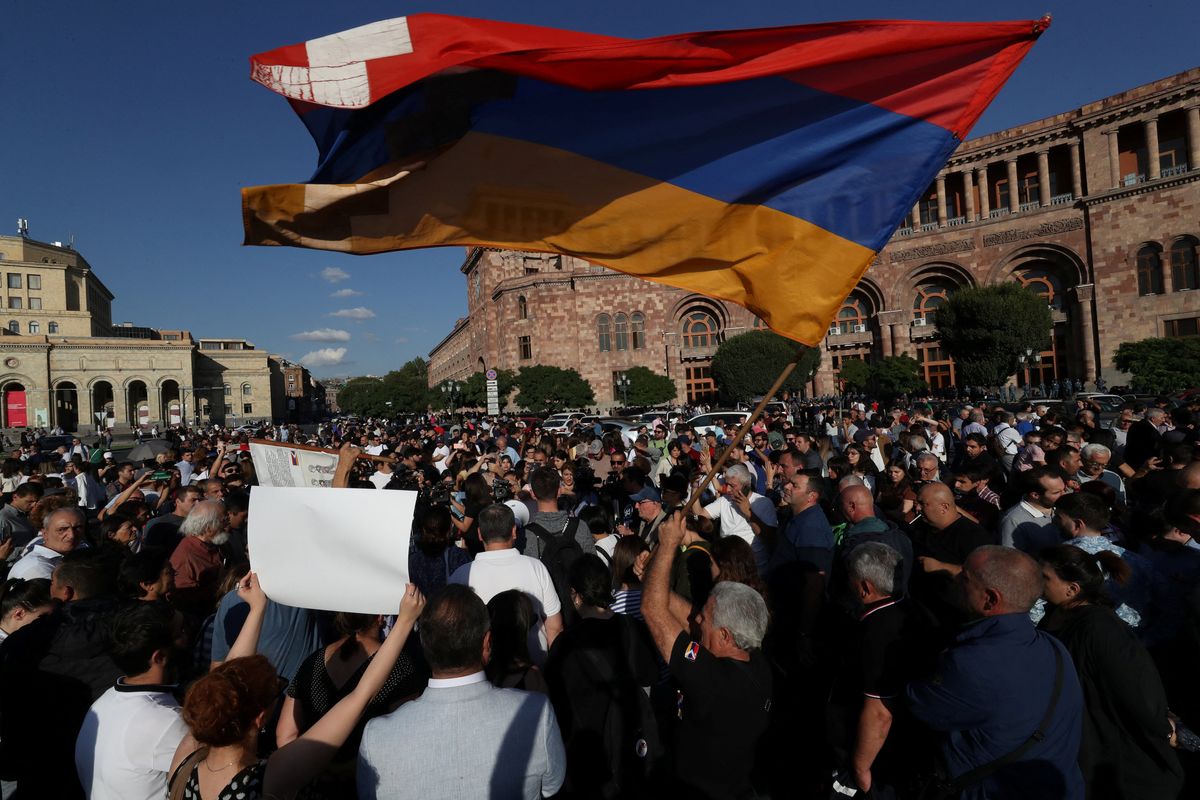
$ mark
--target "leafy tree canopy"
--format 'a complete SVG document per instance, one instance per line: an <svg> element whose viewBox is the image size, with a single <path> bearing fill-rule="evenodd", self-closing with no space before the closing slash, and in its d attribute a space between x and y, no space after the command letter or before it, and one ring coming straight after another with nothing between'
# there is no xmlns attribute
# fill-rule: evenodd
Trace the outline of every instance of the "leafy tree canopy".
<svg viewBox="0 0 1200 800"><path fill-rule="evenodd" d="M864 392L870 388L872 376L872 370L870 365L866 360L858 359L850 359L842 362L839 372L839 377L844 383L846 388L855 391Z"/></svg>
<svg viewBox="0 0 1200 800"><path fill-rule="evenodd" d="M795 355L798 344L771 331L756 330L729 338L719 346L712 362L712 372L721 401L728 404L748 401L767 392L782 371ZM798 394L814 373L820 361L820 349L807 348L796 368L781 388Z"/></svg>
<svg viewBox="0 0 1200 800"><path fill-rule="evenodd" d="M536 413L566 409L576 409L595 404L595 395L589 383L575 370L540 365L522 368L515 377L515 384L519 391L515 403L520 407Z"/></svg>
<svg viewBox="0 0 1200 800"><path fill-rule="evenodd" d="M913 358L905 355L884 358L872 366L871 387L873 392L884 398L892 398L902 395L909 395L926 388L926 384L921 375L919 363Z"/></svg>
<svg viewBox="0 0 1200 800"><path fill-rule="evenodd" d="M959 384L991 386L1000 385L1018 369L1018 357L1028 349L1039 353L1049 345L1052 326L1051 313L1044 299L1016 283L1003 283L994 285L964 288L954 292L936 311L936 324L943 348L956 361Z"/></svg>
<svg viewBox="0 0 1200 800"><path fill-rule="evenodd" d="M1114 362L1117 368L1132 375L1132 386L1136 391L1151 393L1167 393L1200 386L1200 338L1151 338L1120 344L1115 355Z"/></svg>
<svg viewBox="0 0 1200 800"><path fill-rule="evenodd" d="M420 357L406 363L399 369L390 372L382 378L362 377L351 379L338 393L338 405L347 412L367 416L391 416L404 413L417 413L427 410L432 398L428 386L427 362Z"/></svg>
<svg viewBox="0 0 1200 800"><path fill-rule="evenodd" d="M674 383L670 378L656 373L644 366L638 366L626 370L625 374L629 380L630 385L627 391L628 405L637 406L654 406L670 402L676 398L676 388Z"/></svg>

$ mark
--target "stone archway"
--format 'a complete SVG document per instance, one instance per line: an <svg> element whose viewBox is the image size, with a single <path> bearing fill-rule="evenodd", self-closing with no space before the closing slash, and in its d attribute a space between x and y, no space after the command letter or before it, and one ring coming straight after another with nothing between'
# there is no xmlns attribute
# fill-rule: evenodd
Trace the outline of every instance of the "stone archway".
<svg viewBox="0 0 1200 800"><path fill-rule="evenodd" d="M60 381L54 388L53 392L54 424L66 431L75 432L79 423L79 399L77 385L71 381Z"/></svg>
<svg viewBox="0 0 1200 800"><path fill-rule="evenodd" d="M115 417L115 411L116 405L113 384L110 380L95 380L91 386L91 390L93 418L90 422L95 425L98 432L114 427L116 422Z"/></svg>
<svg viewBox="0 0 1200 800"><path fill-rule="evenodd" d="M3 428L24 428L29 426L30 421L28 413L26 385L17 381L11 380L4 383L0 388L0 406L3 416Z"/></svg>
<svg viewBox="0 0 1200 800"><path fill-rule="evenodd" d="M151 417L149 399L149 393L147 383L139 378L128 382L126 386L126 405L127 423L134 428L149 426Z"/></svg>
<svg viewBox="0 0 1200 800"><path fill-rule="evenodd" d="M159 418L167 425L177 425L184 422L183 409L181 390L179 382L173 379L167 379L161 382L160 390L161 406Z"/></svg>

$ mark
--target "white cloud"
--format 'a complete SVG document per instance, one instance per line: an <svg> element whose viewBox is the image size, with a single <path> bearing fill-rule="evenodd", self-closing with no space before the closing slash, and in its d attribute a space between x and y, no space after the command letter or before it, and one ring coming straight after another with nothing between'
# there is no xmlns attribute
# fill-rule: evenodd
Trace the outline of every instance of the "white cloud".
<svg viewBox="0 0 1200 800"><path fill-rule="evenodd" d="M338 329L326 328L321 329L315 329L294 334L289 338L300 341L329 342L348 342L351 338L351 334L347 331Z"/></svg>
<svg viewBox="0 0 1200 800"><path fill-rule="evenodd" d="M331 293L330 298L344 298L360 296L364 293L362 292L348 288L344 288Z"/></svg>
<svg viewBox="0 0 1200 800"><path fill-rule="evenodd" d="M329 316L357 320L373 319L376 315L372 310L364 307L354 307L356 308L343 309L330 313Z"/></svg>
<svg viewBox="0 0 1200 800"><path fill-rule="evenodd" d="M326 367L341 364L348 349L343 347L337 348L324 348L313 351L301 357L300 362L310 368Z"/></svg>
<svg viewBox="0 0 1200 800"><path fill-rule="evenodd" d="M337 283L346 280L350 278L350 274L341 268L335 267L326 267L320 271L320 277L331 283Z"/></svg>

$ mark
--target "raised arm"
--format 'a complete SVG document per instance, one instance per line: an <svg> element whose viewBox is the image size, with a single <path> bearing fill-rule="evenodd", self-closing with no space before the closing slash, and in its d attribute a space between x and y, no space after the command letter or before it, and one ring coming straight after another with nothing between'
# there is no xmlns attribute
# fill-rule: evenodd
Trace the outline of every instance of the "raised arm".
<svg viewBox="0 0 1200 800"><path fill-rule="evenodd" d="M358 455L359 448L347 441L343 443L338 452L338 461L331 484L332 488L348 488L350 475Z"/></svg>
<svg viewBox="0 0 1200 800"><path fill-rule="evenodd" d="M321 772L344 743L357 724L370 700L380 691L396 663L411 631L425 604L425 599L414 584L408 584L400 604L396 626L376 653L353 692L341 700L299 738L279 749L269 758L264 780L264 797L292 798Z"/></svg>
<svg viewBox="0 0 1200 800"><path fill-rule="evenodd" d="M682 511L677 511L662 522L658 530L659 543L651 558L649 569L644 581L641 610L646 624L663 659L669 662L675 641L684 628L671 610L670 577L672 566L684 534L684 520Z"/></svg>
<svg viewBox="0 0 1200 800"><path fill-rule="evenodd" d="M226 662L237 658L250 656L256 653L266 608L269 602L259 583L255 573L249 572L239 583L237 589L238 596L249 605L250 610L240 631L226 658Z"/></svg>

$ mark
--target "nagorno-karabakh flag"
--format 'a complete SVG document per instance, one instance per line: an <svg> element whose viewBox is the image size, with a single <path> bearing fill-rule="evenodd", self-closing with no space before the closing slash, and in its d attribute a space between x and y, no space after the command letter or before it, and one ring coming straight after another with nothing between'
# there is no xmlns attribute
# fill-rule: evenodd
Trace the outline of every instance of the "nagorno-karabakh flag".
<svg viewBox="0 0 1200 800"><path fill-rule="evenodd" d="M243 191L246 244L302 246L362 254L421 247L477 245L573 255L639 277L744 305L782 335L813 346L872 260L1043 30L1049 20L993 23L873 21L688 34L638 40L423 13L373 24L254 56L252 78L288 98L318 144L319 164L309 183L252 187Z"/></svg>

